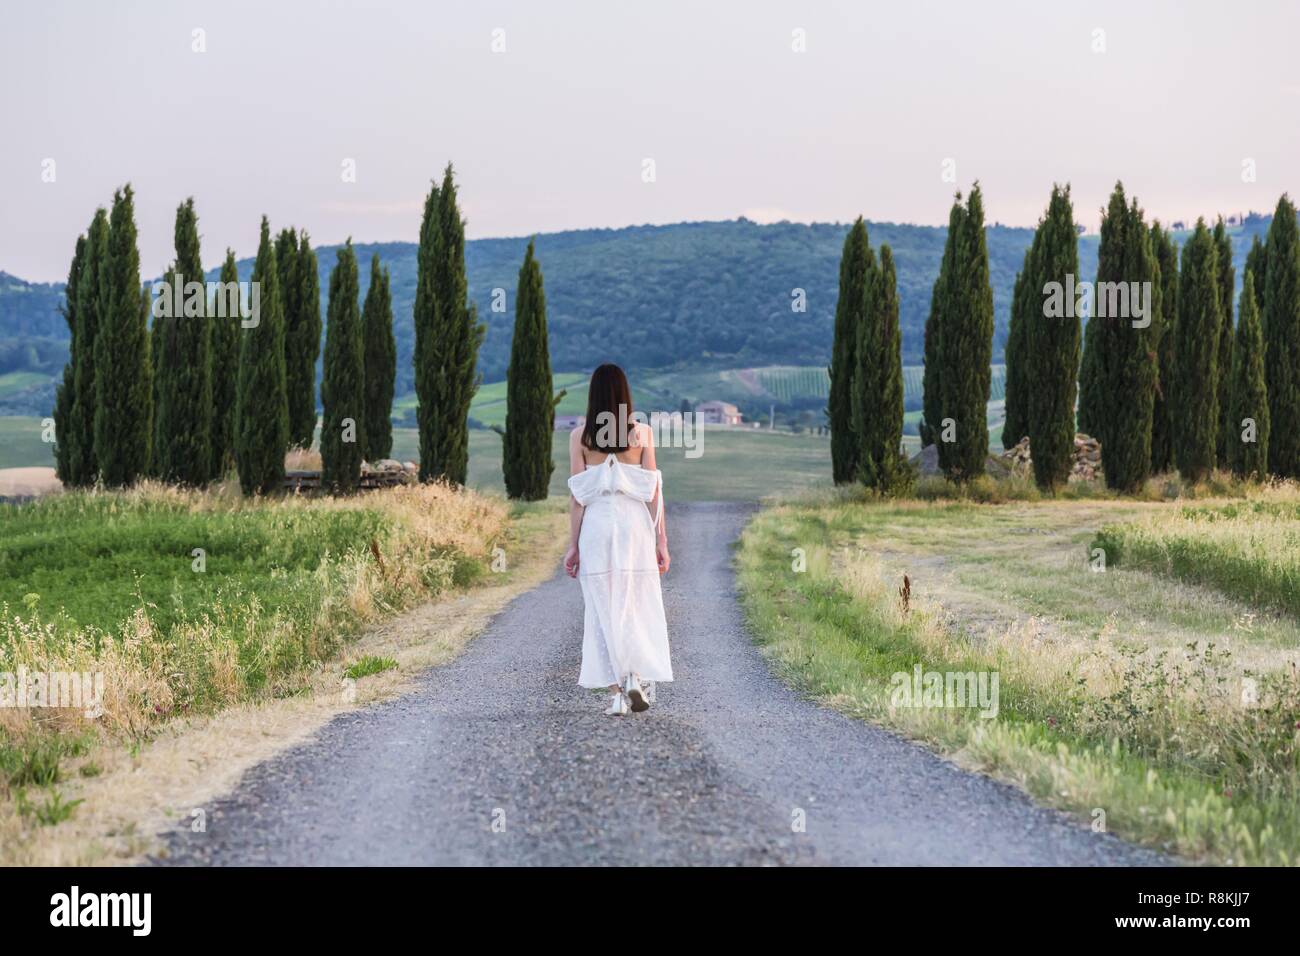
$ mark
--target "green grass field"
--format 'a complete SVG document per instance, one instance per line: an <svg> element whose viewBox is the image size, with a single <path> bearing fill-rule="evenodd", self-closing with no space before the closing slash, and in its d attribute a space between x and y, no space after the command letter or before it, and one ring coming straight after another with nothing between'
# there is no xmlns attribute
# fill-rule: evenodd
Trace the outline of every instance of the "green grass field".
<svg viewBox="0 0 1300 956"><path fill-rule="evenodd" d="M26 371L18 371L0 374L0 399L2 399L35 386L48 382L50 377L42 373Z"/></svg>
<svg viewBox="0 0 1300 956"><path fill-rule="evenodd" d="M712 428L704 429L700 457L687 458L685 448L659 448L656 461L664 474L666 500L758 500L768 495L793 493L830 484L829 441L828 437L777 431ZM501 470L501 439L493 432L477 430L470 434L469 485L477 490L505 494ZM556 432L553 436L552 456L555 466L550 486L552 496L567 496L568 460L568 432ZM413 429L394 429L394 458L414 460L418 446L418 433Z"/></svg>
<svg viewBox="0 0 1300 956"><path fill-rule="evenodd" d="M345 499L285 497L269 500L244 500L231 485L208 493L147 485L124 492L70 492L20 507L0 508L0 665L66 660L111 658L125 680L152 686L153 701L122 687L121 706L139 709L129 719L148 719L149 706L203 708L240 699L292 677L300 669L331 657L364 621L451 588L467 585L486 573L491 549L509 533L507 504L430 485ZM375 548L399 574L385 574L371 554Z"/></svg>
<svg viewBox="0 0 1300 956"><path fill-rule="evenodd" d="M821 367L792 367L772 366L750 370L763 390L771 396L782 401L792 401L811 398L826 398L829 392L829 375L826 369ZM904 402L915 403L921 401L923 381L923 366L903 366ZM993 365L992 370L990 401L1001 401L1005 396L1005 365Z"/></svg>
<svg viewBox="0 0 1300 956"><path fill-rule="evenodd" d="M0 416L0 468L34 467L43 466L54 467L54 445L43 441L41 418L18 416Z"/></svg>
<svg viewBox="0 0 1300 956"><path fill-rule="evenodd" d="M1147 516L1144 520L1109 525L1101 529L1092 545L1105 551L1108 563L1141 568L1194 584L1209 586L1232 598L1300 617L1300 502L1283 499L1181 507L1176 511Z"/></svg>

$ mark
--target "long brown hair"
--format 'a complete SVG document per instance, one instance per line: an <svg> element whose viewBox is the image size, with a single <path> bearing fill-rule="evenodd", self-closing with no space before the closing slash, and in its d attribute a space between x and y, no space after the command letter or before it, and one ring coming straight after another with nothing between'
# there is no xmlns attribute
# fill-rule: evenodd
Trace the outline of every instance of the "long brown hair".
<svg viewBox="0 0 1300 956"><path fill-rule="evenodd" d="M612 453L625 451L629 447L633 410L630 388L624 371L616 364L603 364L594 370L590 383L585 424L581 439L582 445L591 450ZM611 414L616 428L603 427Z"/></svg>

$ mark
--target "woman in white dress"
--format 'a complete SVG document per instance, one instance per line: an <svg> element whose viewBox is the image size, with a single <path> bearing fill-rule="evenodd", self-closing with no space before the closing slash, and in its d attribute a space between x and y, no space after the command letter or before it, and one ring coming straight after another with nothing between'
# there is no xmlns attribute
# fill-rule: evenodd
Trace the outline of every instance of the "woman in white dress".
<svg viewBox="0 0 1300 956"><path fill-rule="evenodd" d="M580 581L585 605L584 633L580 685L589 688L605 687L614 695L605 713L613 717L646 710L654 698L654 682L673 680L659 577L670 565L664 516L662 477L657 469L651 428L634 420L630 391L625 374L616 364L597 367L591 379L585 424L570 435L571 538L564 562L566 572Z"/></svg>

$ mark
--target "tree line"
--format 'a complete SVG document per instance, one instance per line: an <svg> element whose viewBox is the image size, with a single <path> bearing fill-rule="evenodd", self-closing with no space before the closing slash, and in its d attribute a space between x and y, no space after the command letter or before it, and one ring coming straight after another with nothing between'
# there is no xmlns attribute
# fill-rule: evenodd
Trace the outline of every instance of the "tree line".
<svg viewBox="0 0 1300 956"><path fill-rule="evenodd" d="M1049 491L1069 480L1076 424L1101 443L1104 480L1113 490L1134 491L1151 475L1175 468L1189 481L1201 480L1220 467L1244 477L1300 477L1300 238L1294 206L1286 195L1280 199L1265 242L1256 237L1247 257L1237 321L1233 321L1234 272L1229 235L1221 217L1211 229L1202 218L1180 252L1158 220L1147 225L1143 211L1118 182L1103 213L1095 284L1080 280L1078 238L1069 186L1055 186L1015 280L1006 348L1006 416L1001 438L1007 448L1028 437L1037 485ZM925 328L921 443L936 446L940 468L952 480L967 481L984 472L989 443L987 421L993 329L992 303L981 191L977 183L964 205L957 194ZM885 488L878 461L898 462L902 412L889 387L898 360L888 316L889 286L868 248L861 219L849 232L842 255L828 406L834 480Z"/></svg>
<svg viewBox="0 0 1300 956"><path fill-rule="evenodd" d="M239 283L234 252L228 249L214 298L205 285L194 199L181 203L175 218L175 259L156 288L156 300L141 282L132 188L116 191L110 211L100 208L75 246L62 311L71 336L70 355L55 397L56 472L67 487L126 487L145 477L196 488L224 479L234 468L245 495L268 494L284 487L286 451L311 448L317 425L316 369L322 330L316 257L306 230L284 229L274 238L264 215L248 294ZM475 363L484 332L466 295L464 232L451 165L426 199L419 246L419 281L414 311L421 480L466 481L469 407L479 382ZM390 275L374 255L364 305L359 305L358 263L349 238L339 252L329 280L321 393L322 486L347 493L359 485L362 463L390 457L396 360ZM505 462L511 497L545 498L551 467L553 408L541 274L530 247L520 277Z"/></svg>

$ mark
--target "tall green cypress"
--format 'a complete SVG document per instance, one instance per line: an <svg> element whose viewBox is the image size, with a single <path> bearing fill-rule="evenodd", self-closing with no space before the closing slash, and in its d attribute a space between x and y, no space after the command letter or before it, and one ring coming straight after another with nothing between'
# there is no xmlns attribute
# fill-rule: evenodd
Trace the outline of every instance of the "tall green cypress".
<svg viewBox="0 0 1300 956"><path fill-rule="evenodd" d="M954 421L955 442L939 444L941 465L950 480L965 482L984 474L989 445L987 409L991 388L991 365L994 319L981 190L977 182L969 195L958 238L950 301L940 339L941 372L940 387L943 404L943 417Z"/></svg>
<svg viewBox="0 0 1300 956"><path fill-rule="evenodd" d="M68 439L69 475L73 486L84 487L94 484L98 475L94 443L96 343L102 310L101 278L106 260L109 229L108 215L103 208L98 208L88 230L84 257L77 284L75 351L73 355L74 382Z"/></svg>
<svg viewBox="0 0 1300 956"><path fill-rule="evenodd" d="M1008 333L1004 354L1005 373L1004 396L1005 418L1001 438L1004 448L1010 449L1029 433L1027 405L1031 384L1027 379L1027 364L1026 343L1028 318L1025 313L1026 289L1031 278L1033 251L1039 240L1036 232L1033 244L1026 249L1021 270L1017 274L1013 288Z"/></svg>
<svg viewBox="0 0 1300 956"><path fill-rule="evenodd" d="M1069 185L1053 187L1048 209L1035 237L1031 279L1026 283L1025 296L1029 304L1022 306L1027 323L1023 346L1028 374L1021 377L1028 390L1026 412L1035 480L1039 487L1050 491L1068 480L1073 464L1073 445L1081 334L1080 318L1073 304L1064 301L1064 288L1073 288L1078 272L1077 236ZM1052 282L1062 289L1061 315L1047 316L1042 296Z"/></svg>
<svg viewBox="0 0 1300 956"><path fill-rule="evenodd" d="M1203 480L1216 465L1217 432L1219 427L1218 386L1219 333L1221 328L1218 246L1212 233L1202 220L1198 220L1195 231L1184 247L1180 272L1179 315L1175 348L1175 458L1180 474L1188 481Z"/></svg>
<svg viewBox="0 0 1300 956"><path fill-rule="evenodd" d="M956 271L959 240L966 213L958 193L952 206L940 269L932 290L931 308L926 321L924 338L923 401L923 418L919 429L923 447L935 444L941 466L946 459L946 443L942 441L943 425L943 336L952 297L952 288Z"/></svg>
<svg viewBox="0 0 1300 956"><path fill-rule="evenodd" d="M211 324L212 382L212 418L209 469L210 480L222 480L234 463L234 431L241 328L240 299L238 289L238 272L233 250L228 249L220 274L221 289L218 302L209 320Z"/></svg>
<svg viewBox="0 0 1300 956"><path fill-rule="evenodd" d="M420 480L425 481L434 477L431 467L435 453L434 438L437 421L435 413L436 389L438 385L440 353L436 349L436 312L433 285L433 247L438 221L439 185L433 181L425 201L417 253L417 277L413 308L413 322L414 342L413 351L414 379L417 397L417 414L419 470Z"/></svg>
<svg viewBox="0 0 1300 956"><path fill-rule="evenodd" d="M322 484L334 491L347 493L355 490L359 484L366 417L365 396L364 340L358 301L359 283L356 257L349 238L345 246L338 250L337 261L330 278L322 391L323 414L320 447L323 468Z"/></svg>
<svg viewBox="0 0 1300 956"><path fill-rule="evenodd" d="M856 355L861 326L866 322L874 264L864 219L859 215L844 240L840 266L839 291L836 305L831 364L828 370L830 380L828 402L833 480L837 484L852 482L857 476L859 456L859 441L854 429L854 379L858 366Z"/></svg>
<svg viewBox="0 0 1300 956"><path fill-rule="evenodd" d="M212 393L211 331L196 215L192 197L178 208L175 223L176 260L168 281L178 286L183 301L182 314L175 314L174 301L159 299L154 302L155 322L165 322L158 344L162 352L154 357L159 380L155 413L155 471L162 480L194 486L206 485L211 473ZM172 292L171 284L163 287Z"/></svg>
<svg viewBox="0 0 1300 956"><path fill-rule="evenodd" d="M1252 243L1245 260L1244 269L1253 273L1256 293L1256 305L1262 317L1264 310L1264 300L1267 278L1267 248L1265 243L1261 242L1259 236L1255 234L1252 238Z"/></svg>
<svg viewBox="0 0 1300 956"><path fill-rule="evenodd" d="M1264 297L1263 330L1265 341L1265 375L1270 414L1269 468L1272 474L1286 478L1300 478L1300 236L1297 229L1296 210L1288 196L1283 195L1277 205L1267 238L1267 290Z"/></svg>
<svg viewBox="0 0 1300 956"><path fill-rule="evenodd" d="M507 379L507 414L503 445L503 470L508 497L526 500L540 500L547 497L553 465L552 444L554 425L553 378L550 364L543 276L535 256L534 243L530 240L519 274L510 363Z"/></svg>
<svg viewBox="0 0 1300 956"><path fill-rule="evenodd" d="M372 257L371 275L363 309L365 411L363 456L367 461L374 462L390 457L392 445L392 406L395 384L396 359L389 271L381 266L378 254Z"/></svg>
<svg viewBox="0 0 1300 956"><path fill-rule="evenodd" d="M277 265L285 308L286 342L286 377L289 411L290 446L310 448L316 425L316 401L315 386L316 364L320 354L321 327L320 298L317 257L311 248L308 234L304 230L300 235L292 229L282 230L276 242Z"/></svg>
<svg viewBox="0 0 1300 956"><path fill-rule="evenodd" d="M1094 342L1095 380L1091 385L1097 405L1089 411L1091 425L1101 442L1103 468L1108 487L1130 492L1140 486L1150 474L1151 438L1157 366L1150 328L1156 325L1154 287L1160 277L1144 216L1135 199L1129 204L1121 183L1117 183L1102 219L1094 318L1088 324L1097 323ZM1148 315L1139 320L1137 306L1145 299Z"/></svg>
<svg viewBox="0 0 1300 956"><path fill-rule="evenodd" d="M212 306L212 341L212 391L213 407L210 466L210 480L220 480L224 478L234 466L234 454L240 347L242 336L243 298L234 251L228 247L219 275L219 290Z"/></svg>
<svg viewBox="0 0 1300 956"><path fill-rule="evenodd" d="M879 268L872 268L866 315L860 325L855 351L856 371L852 394L854 402L853 428L859 442L857 458L857 479L868 487L888 492L898 474L903 420L903 385L901 367L901 339L896 271L892 250L887 244L881 247Z"/></svg>
<svg viewBox="0 0 1300 956"><path fill-rule="evenodd" d="M145 474L150 462L152 422L152 373L147 316L147 298L143 301L132 190L129 185L115 193L109 224L106 256L100 275L100 314L95 346L94 450L100 478L107 487L129 486Z"/></svg>
<svg viewBox="0 0 1300 956"><path fill-rule="evenodd" d="M288 415L284 345L285 327L277 264L267 218L263 215L258 252L251 279L257 304L256 322L241 332L235 420L235 457L242 489L245 495L274 493L283 487L285 453L288 447Z"/></svg>
<svg viewBox="0 0 1300 956"><path fill-rule="evenodd" d="M1098 439L1105 408L1101 365L1099 355L1098 335L1101 325L1089 316L1083 330L1083 351L1080 364L1078 388L1077 427L1079 432Z"/></svg>
<svg viewBox="0 0 1300 956"><path fill-rule="evenodd" d="M284 315L286 393L289 427L289 447L310 447L311 439L310 435L305 445L299 441L300 437L295 428L295 412L300 402L297 377L298 367L295 351L296 342L295 333L299 310L301 287L299 281L298 236L295 228L289 227L280 230L273 240L277 269L277 275ZM314 366L312 370L313 386L312 402L314 412Z"/></svg>
<svg viewBox="0 0 1300 956"><path fill-rule="evenodd" d="M464 225L459 212L453 167L448 163L441 186L433 188L427 198L421 236L415 308L417 413L420 435L420 480L443 478L454 484L464 484L468 472L468 409L480 382L476 370L477 354L485 332L474 307L467 304Z"/></svg>
<svg viewBox="0 0 1300 956"><path fill-rule="evenodd" d="M57 389L53 414L55 425L56 449L56 475L64 485L72 485L72 454L75 431L72 416L75 389L76 363L78 354L77 287L86 254L86 235L78 236L65 290L65 302L62 313L70 332L69 359L65 366L62 380Z"/></svg>
<svg viewBox="0 0 1300 956"><path fill-rule="evenodd" d="M1178 310L1178 251L1171 234L1156 221L1151 226L1152 244L1160 275L1159 296L1160 302L1158 330L1154 334L1157 357L1157 386L1153 408L1151 462L1152 473L1168 472L1174 465L1174 414L1173 393L1175 377L1174 361Z"/></svg>
<svg viewBox="0 0 1300 956"><path fill-rule="evenodd" d="M1217 276L1219 296L1220 328L1217 367L1219 373L1217 402L1219 413L1216 443L1216 462L1226 465L1228 437L1232 430L1229 426L1230 378L1234 334L1233 301L1235 286L1235 271L1232 260L1232 246L1223 218L1219 215L1213 230L1213 238L1216 246Z"/></svg>
<svg viewBox="0 0 1300 956"><path fill-rule="evenodd" d="M166 407L171 398L172 385L170 378L176 363L172 341L177 318L169 312L165 315L157 315L151 307L150 343L152 395L154 411L151 441L151 457L148 472L150 477L163 478L162 455L166 444L160 431L164 423L171 419ZM174 268L169 266L162 277L162 287L168 290L167 295L169 301L176 278ZM166 361L162 361L165 355L172 356Z"/></svg>
<svg viewBox="0 0 1300 956"><path fill-rule="evenodd" d="M1244 275L1230 377L1230 406L1228 420L1230 431L1227 444L1227 463L1238 476L1263 480L1268 476L1268 448L1271 431L1265 379L1264 360L1265 349L1253 274L1248 267Z"/></svg>

